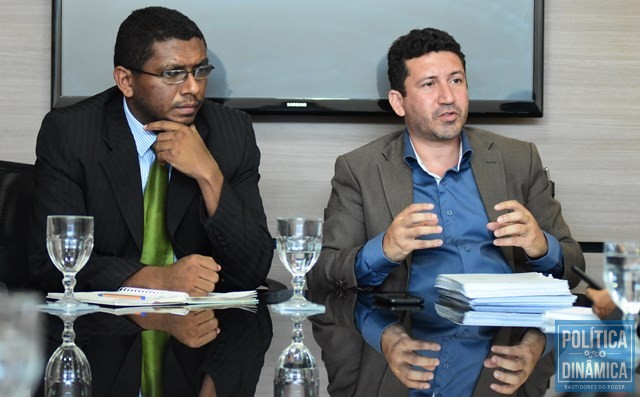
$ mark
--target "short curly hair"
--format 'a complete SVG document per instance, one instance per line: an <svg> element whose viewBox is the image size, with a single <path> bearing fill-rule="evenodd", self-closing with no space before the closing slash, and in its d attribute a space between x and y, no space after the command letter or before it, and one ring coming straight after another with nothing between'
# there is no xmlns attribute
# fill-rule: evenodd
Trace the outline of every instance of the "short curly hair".
<svg viewBox="0 0 640 397"><path fill-rule="evenodd" d="M406 67L406 61L410 59L416 58L431 52L447 51L456 54L462 62L464 68L466 69L465 56L462 52L459 43L450 35L447 32L432 28L427 28L423 29L415 29L395 40L389 49L387 56L388 68L388 77L391 89L398 91L404 96L406 95L405 81L408 75L408 71Z"/></svg>
<svg viewBox="0 0 640 397"><path fill-rule="evenodd" d="M137 69L142 69L147 60L153 55L152 51L154 43L177 39L187 41L193 38L202 39L206 48L206 41L201 31L193 21L178 11L162 7L148 7L135 10L123 21L119 28L114 49L114 66L120 66Z"/></svg>

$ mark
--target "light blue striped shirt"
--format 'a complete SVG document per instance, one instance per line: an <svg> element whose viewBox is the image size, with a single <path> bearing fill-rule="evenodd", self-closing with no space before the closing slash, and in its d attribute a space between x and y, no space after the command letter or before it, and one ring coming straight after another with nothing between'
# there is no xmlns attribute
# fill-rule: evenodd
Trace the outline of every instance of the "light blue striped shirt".
<svg viewBox="0 0 640 397"><path fill-rule="evenodd" d="M144 192L151 166L155 160L156 155L152 148L157 138L156 134L152 132L144 130L143 124L136 119L131 112L128 107L125 99L123 97L123 104L126 118L135 142L138 155L141 177L142 191Z"/></svg>

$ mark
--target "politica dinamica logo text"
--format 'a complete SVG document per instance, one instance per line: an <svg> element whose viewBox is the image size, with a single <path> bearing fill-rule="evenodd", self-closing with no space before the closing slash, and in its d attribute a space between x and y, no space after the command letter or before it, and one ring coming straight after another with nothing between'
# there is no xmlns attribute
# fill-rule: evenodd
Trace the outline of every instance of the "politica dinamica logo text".
<svg viewBox="0 0 640 397"><path fill-rule="evenodd" d="M632 321L556 321L556 391L635 391L634 376L634 352L635 333Z"/></svg>

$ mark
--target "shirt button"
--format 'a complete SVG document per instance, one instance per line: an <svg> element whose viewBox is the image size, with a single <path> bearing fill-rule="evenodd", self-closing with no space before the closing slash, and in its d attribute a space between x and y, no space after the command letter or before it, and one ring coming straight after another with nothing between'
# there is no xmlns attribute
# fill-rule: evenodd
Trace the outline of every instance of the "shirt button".
<svg viewBox="0 0 640 397"><path fill-rule="evenodd" d="M470 250L469 246L467 245L465 245L464 248L465 252L469 252Z"/></svg>
<svg viewBox="0 0 640 397"><path fill-rule="evenodd" d="M444 363L443 367L444 369L448 369L449 367L449 363Z"/></svg>
<svg viewBox="0 0 640 397"><path fill-rule="evenodd" d="M446 214L450 216L453 215L453 211L452 210L448 210L447 209Z"/></svg>

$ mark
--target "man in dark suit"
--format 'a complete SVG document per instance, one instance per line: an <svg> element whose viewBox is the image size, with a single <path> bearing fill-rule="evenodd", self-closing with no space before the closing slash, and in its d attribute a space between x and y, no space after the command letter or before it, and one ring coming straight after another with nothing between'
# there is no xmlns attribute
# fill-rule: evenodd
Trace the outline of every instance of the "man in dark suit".
<svg viewBox="0 0 640 397"><path fill-rule="evenodd" d="M570 267L574 264L584 269L584 260L578 243L573 240L561 214L560 205L553 197L537 151L533 144L503 137L491 132L465 126L468 112L468 91L464 56L458 43L446 32L428 28L411 32L395 41L388 52L389 100L396 114L404 118L406 129L384 137L337 158L330 199L326 208L322 255L308 276L311 290L331 284L341 288L364 288L385 291L420 291L429 305L438 300L434 285L436 275L443 273L502 273L534 271L568 279L575 286L579 280ZM480 330L459 326L441 319L431 340L412 339L410 325L399 322L373 332L369 328L360 330L370 344L361 346L362 356L345 358L361 361L360 378L352 381L359 386L353 395L400 395L402 387L415 389L411 395L489 395L519 393L543 395L552 371L539 375L534 369L546 346L544 335L536 330L516 329ZM318 341L328 346L341 339L334 335ZM326 354L341 355L340 349L335 350ZM367 323L366 319L357 319L360 326Z"/></svg>
<svg viewBox="0 0 640 397"><path fill-rule="evenodd" d="M45 239L47 215L91 215L95 221L95 245L89 262L77 275L77 290L112 290L125 286L187 291L192 295L203 295L214 290L254 289L264 281L270 268L273 248L258 187L260 155L250 118L245 113L222 106L205 99L207 77L214 67L209 62L205 38L193 21L176 11L160 7L151 7L134 11L120 26L115 46L113 74L116 86L70 107L51 110L43 120L37 143L35 200L31 228L30 267L31 279L43 291L61 290L61 274L48 258ZM169 169L169 183L166 201L166 228L176 261L168 266L146 266L140 262L144 231L143 194L151 165L156 159Z"/></svg>

